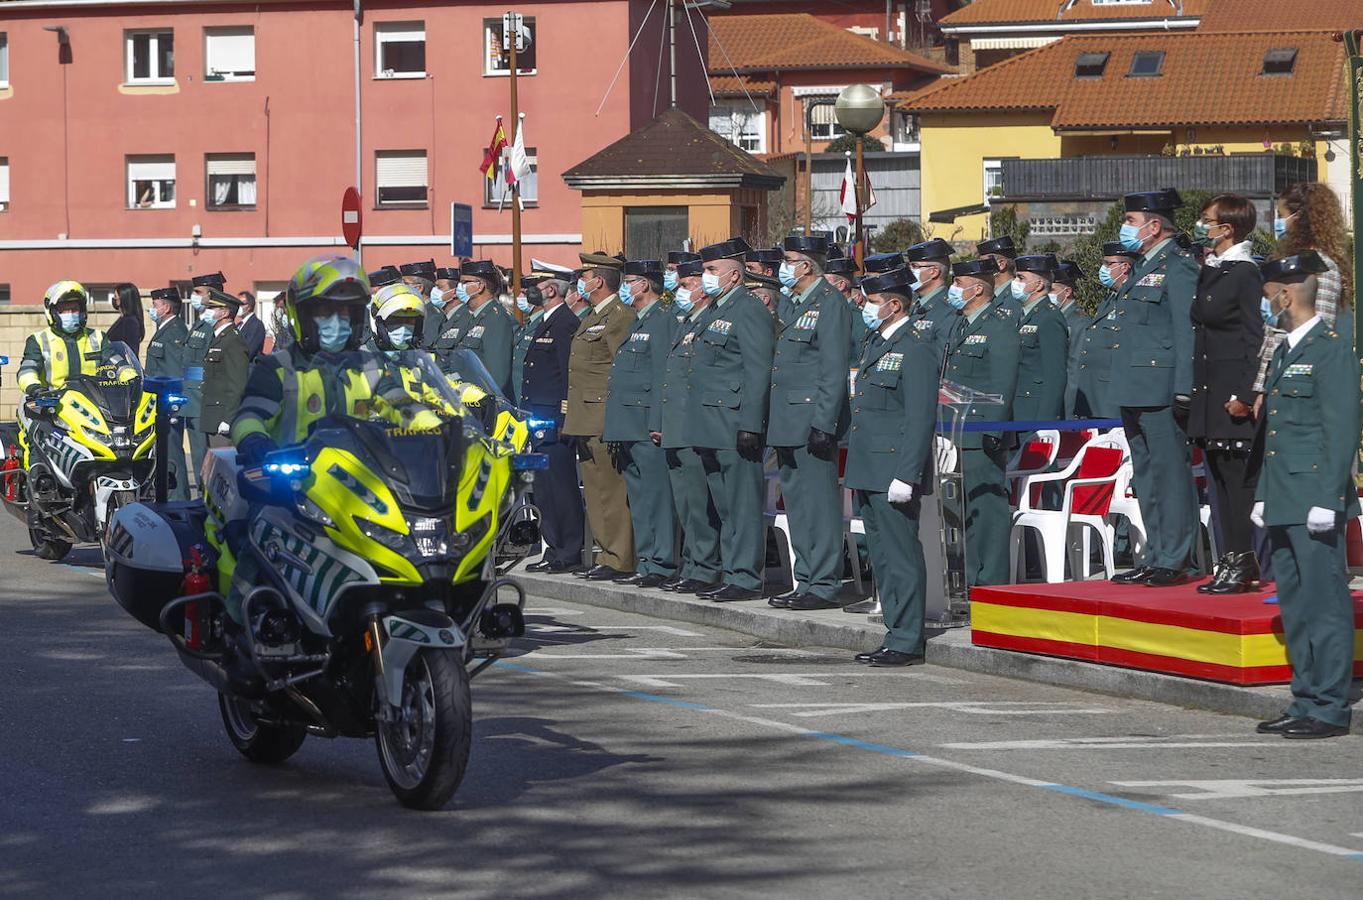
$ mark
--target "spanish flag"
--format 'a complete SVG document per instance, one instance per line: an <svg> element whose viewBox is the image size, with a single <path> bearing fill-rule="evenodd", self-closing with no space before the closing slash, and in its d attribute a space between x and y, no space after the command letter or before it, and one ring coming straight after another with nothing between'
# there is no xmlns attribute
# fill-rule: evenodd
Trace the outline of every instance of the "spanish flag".
<svg viewBox="0 0 1363 900"><path fill-rule="evenodd" d="M502 164L504 151L508 148L509 144L502 125L502 117L498 115L493 136L480 167L480 172L490 181L496 181Z"/></svg>

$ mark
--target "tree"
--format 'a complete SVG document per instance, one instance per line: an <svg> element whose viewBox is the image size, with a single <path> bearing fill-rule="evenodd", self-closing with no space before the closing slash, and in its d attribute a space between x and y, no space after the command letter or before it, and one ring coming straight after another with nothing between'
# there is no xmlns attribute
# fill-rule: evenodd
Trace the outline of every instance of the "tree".
<svg viewBox="0 0 1363 900"><path fill-rule="evenodd" d="M836 138L827 145L825 152L830 153L837 153L850 152L855 153L857 136L853 134L847 133ZM883 142L878 138L866 135L863 146L864 152L881 152L885 150Z"/></svg>
<svg viewBox="0 0 1363 900"><path fill-rule="evenodd" d="M1019 219L1016 208L1011 205L995 206L990 213L990 233L993 238L998 238L1006 235L1011 237L1019 255L1026 254L1027 240L1030 230L1030 225L1024 220Z"/></svg>
<svg viewBox="0 0 1363 900"><path fill-rule="evenodd" d="M899 218L890 222L876 233L871 242L871 249L878 253L897 252L925 240L924 232L918 223L908 218Z"/></svg>

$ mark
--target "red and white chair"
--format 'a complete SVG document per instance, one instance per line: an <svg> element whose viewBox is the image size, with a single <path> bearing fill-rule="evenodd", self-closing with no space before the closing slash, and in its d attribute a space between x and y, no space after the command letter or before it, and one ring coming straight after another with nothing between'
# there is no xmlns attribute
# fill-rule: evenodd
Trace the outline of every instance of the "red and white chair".
<svg viewBox="0 0 1363 900"><path fill-rule="evenodd" d="M1061 445L1061 432L1054 430L1039 430L1029 435L1021 442L1018 450L1007 464L1006 477L1011 487L1012 504L1016 506L1018 502L1018 491L1020 479L1049 471L1055 462Z"/></svg>

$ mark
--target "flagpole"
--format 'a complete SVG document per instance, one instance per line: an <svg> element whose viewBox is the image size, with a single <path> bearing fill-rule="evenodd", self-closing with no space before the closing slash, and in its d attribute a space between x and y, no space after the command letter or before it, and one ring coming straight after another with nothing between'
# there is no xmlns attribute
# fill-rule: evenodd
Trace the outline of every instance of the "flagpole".
<svg viewBox="0 0 1363 900"><path fill-rule="evenodd" d="M865 173L863 153L864 134L858 134L856 142L855 190L856 200L856 242L854 250L854 257L859 270L864 260L865 252L863 241L863 230L865 182Z"/></svg>
<svg viewBox="0 0 1363 900"><path fill-rule="evenodd" d="M517 136L513 137L513 142L519 138L522 117L518 107L518 65L517 46L519 42L519 16L513 16L512 23L516 33L503 36L509 48L510 76L510 105L512 122L517 131ZM519 200L519 178L515 178L512 189L515 194L512 205L512 275L511 294L513 298L518 297L521 289L521 206ZM514 314L520 322L524 322L524 316L517 303Z"/></svg>

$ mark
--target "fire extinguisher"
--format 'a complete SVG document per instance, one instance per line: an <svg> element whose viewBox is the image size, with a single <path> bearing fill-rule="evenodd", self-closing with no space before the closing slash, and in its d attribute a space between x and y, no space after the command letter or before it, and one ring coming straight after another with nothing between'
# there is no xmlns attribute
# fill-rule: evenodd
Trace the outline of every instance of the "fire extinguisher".
<svg viewBox="0 0 1363 900"><path fill-rule="evenodd" d="M206 593L211 590L211 581L198 547L190 547L190 560L184 562L187 570L181 585L181 596L192 596ZM205 623L202 613L208 606L196 601L192 601L184 605L184 638L189 649L197 651L201 650L205 642Z"/></svg>
<svg viewBox="0 0 1363 900"><path fill-rule="evenodd" d="M4 496L7 501L13 502L17 500L19 486L21 479L20 471L22 467L17 448L11 446L7 451L6 457L0 467L0 473L3 473L3 484Z"/></svg>

